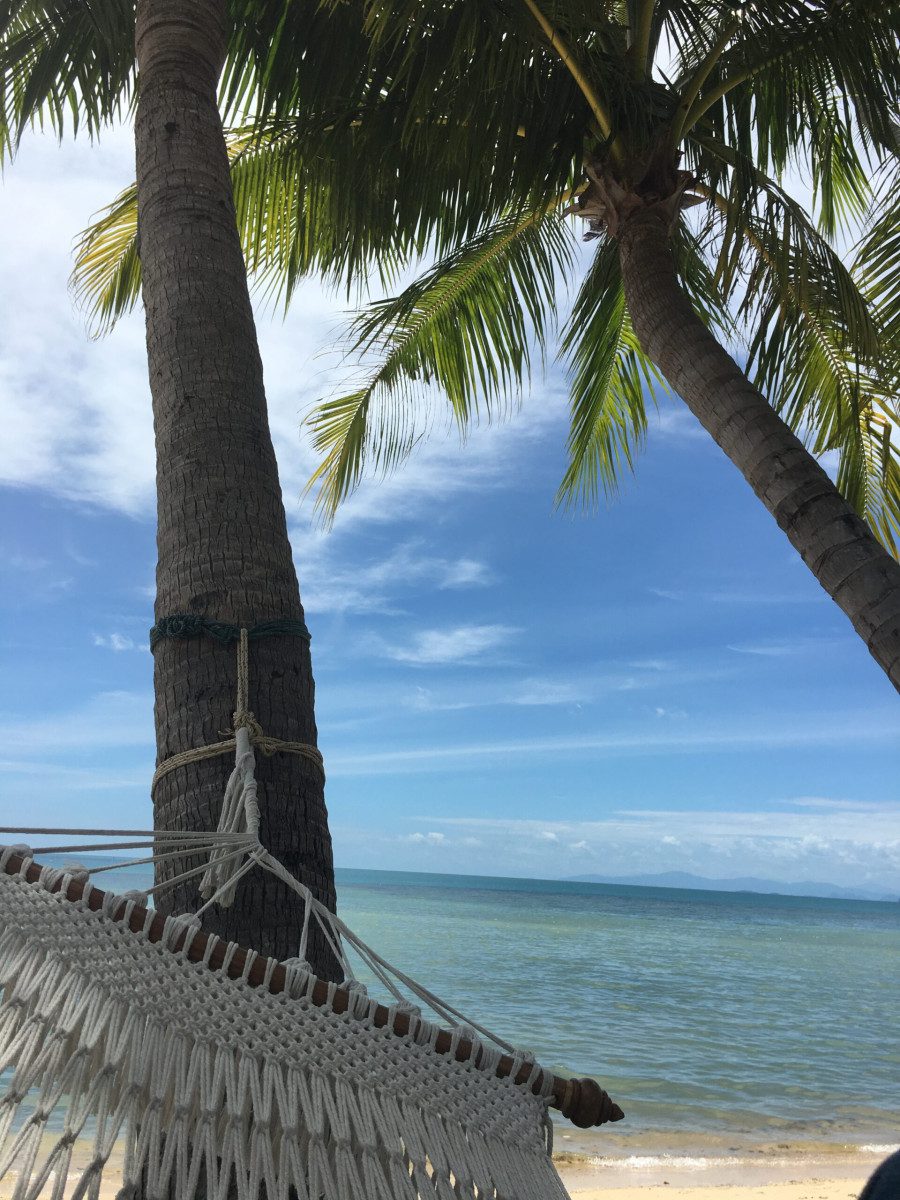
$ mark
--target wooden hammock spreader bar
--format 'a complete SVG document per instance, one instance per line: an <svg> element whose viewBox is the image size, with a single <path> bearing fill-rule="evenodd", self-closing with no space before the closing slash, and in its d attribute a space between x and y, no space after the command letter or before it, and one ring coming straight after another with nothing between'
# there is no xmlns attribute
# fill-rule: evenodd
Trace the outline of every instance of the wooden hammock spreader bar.
<svg viewBox="0 0 900 1200"><path fill-rule="evenodd" d="M592 1078L566 1079L551 1074L550 1104L577 1126L587 1128L622 1119L624 1112ZM339 985L328 1000L331 985L319 978L308 995L318 1007L329 1007L338 1015L350 1008L350 993ZM166 918L157 914L146 927L147 908L134 904L128 924L133 933L143 932L151 942L161 942ZM390 1026L393 1032L401 1036L409 1033L410 1015L378 1005L372 1017L375 1027ZM455 1047L450 1031L440 1030L433 1046L438 1053L454 1053L459 1062L472 1058L472 1044L460 1038ZM22 874L23 863L29 861L23 876L29 882L39 882L41 870L39 863L10 854L5 869L10 876ZM212 936L196 930L187 950L187 958L198 963L204 959L206 946ZM258 955L245 980L252 986L264 986L270 960ZM232 978L242 978L247 957L252 951L239 948L227 964L227 975ZM286 968L277 962L271 970L268 987L273 994L283 992L286 981ZM216 943L207 960L211 970L222 970L227 943L215 937ZM65 892L67 901L82 900L85 886L81 880L70 880ZM511 1074L514 1062L510 1056L502 1056L496 1067L496 1076L504 1078ZM106 893L92 887L87 902L90 910L100 910ZM128 901L122 900L121 905L108 911L114 921L124 921ZM173 952L181 951L187 938L187 930L169 941ZM532 1068L526 1064L518 1070L514 1083L525 1084ZM537 1095L542 1091L543 1077L540 1073L531 1088ZM61 877L49 890L61 891Z"/></svg>

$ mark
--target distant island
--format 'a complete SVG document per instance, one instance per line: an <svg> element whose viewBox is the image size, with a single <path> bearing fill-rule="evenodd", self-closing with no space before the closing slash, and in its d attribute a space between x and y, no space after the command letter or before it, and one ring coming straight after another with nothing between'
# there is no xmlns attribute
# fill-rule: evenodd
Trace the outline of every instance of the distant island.
<svg viewBox="0 0 900 1200"><path fill-rule="evenodd" d="M593 874L568 877L569 882L599 883L638 886L724 891L735 891L841 899L880 901L897 901L898 895L855 888L845 888L824 882L798 882L790 883L753 877L744 877L717 879L676 871L656 874L617 876Z"/></svg>

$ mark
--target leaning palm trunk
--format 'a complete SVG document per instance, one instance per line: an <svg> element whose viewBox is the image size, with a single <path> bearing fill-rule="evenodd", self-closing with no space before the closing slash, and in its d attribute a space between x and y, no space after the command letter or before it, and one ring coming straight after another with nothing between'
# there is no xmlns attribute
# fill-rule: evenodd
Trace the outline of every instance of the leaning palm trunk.
<svg viewBox="0 0 900 1200"><path fill-rule="evenodd" d="M645 207L621 222L616 233L625 292L633 326L642 348L747 480L826 591L843 610L895 686L900 690L900 564L890 556L837 490L829 477L704 325L678 284L668 231L669 217L662 208Z"/></svg>
<svg viewBox="0 0 900 1200"><path fill-rule="evenodd" d="M261 363L238 233L216 90L225 50L225 0L138 0L136 46L140 84L135 130L141 267L157 456L158 515L157 620L185 613L248 628L270 620L302 623L303 614L268 421ZM181 640L166 637L155 645L155 713L158 760L221 740L235 706L236 662L234 644L222 645L204 636ZM319 766L298 754L279 754L258 760L263 842L332 909L334 905L332 856ZM279 635L251 642L249 705L266 734L282 739L315 745L314 690L308 643L301 637ZM255 871L242 880L232 907L204 917L204 928L278 958L297 953L303 902L271 877ZM220 757L176 769L157 783L154 827L166 829L214 829L230 764ZM196 909L196 880L162 892L158 906L165 912ZM329 976L333 964L319 943L308 948L315 970ZM157 883L186 867L185 860L158 869Z"/></svg>

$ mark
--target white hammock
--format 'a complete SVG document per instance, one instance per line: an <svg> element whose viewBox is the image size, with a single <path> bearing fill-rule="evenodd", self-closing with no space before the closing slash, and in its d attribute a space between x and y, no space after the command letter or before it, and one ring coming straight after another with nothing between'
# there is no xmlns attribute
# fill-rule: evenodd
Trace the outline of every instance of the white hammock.
<svg viewBox="0 0 900 1200"><path fill-rule="evenodd" d="M444 1032L397 1004L387 1011L358 990L324 983L299 966L281 966L204 935L177 918L166 918L5 850L0 856L0 1073L6 1073L5 1093L0 1101L0 1177L15 1178L14 1200L95 1198L116 1140L125 1137L124 1185L118 1200L189 1200L199 1194L211 1200L289 1200L462 1200L549 1200L567 1195L549 1158L547 1103L562 1089L577 1097L578 1080L565 1085L522 1055L505 1056L463 1026ZM92 1141L92 1157L81 1177L68 1181L74 1144L85 1137ZM607 1100L605 1120L620 1115Z"/></svg>
<svg viewBox="0 0 900 1200"><path fill-rule="evenodd" d="M167 884L200 875L201 908L191 917L161 918L148 909L144 892L118 897L91 887L89 869L67 873L34 864L27 846L0 851L0 1162L0 1178L13 1177L12 1200L98 1200L105 1168L119 1139L125 1138L123 1185L116 1200L443 1200L565 1200L566 1192L550 1161L549 1103L583 1127L621 1118L622 1112L593 1080L560 1080L387 963L311 895L260 843L254 744L319 758L315 748L264 737L248 708L248 633L240 630L234 738L176 756L158 767L155 779L188 761L234 750L235 760L216 832L79 831L127 840L60 848L68 851L152 847L145 863L205 853L208 861L171 877ZM199 931L199 914L213 904L231 904L237 880L256 866L269 871L305 900L299 959L284 965ZM346 973L341 987L315 978L303 960L312 921L316 923ZM351 951L396 999L388 1008L370 1000L354 976ZM92 1145L88 1167L69 1180L76 1142ZM405 993L424 1003L449 1029L425 1020Z"/></svg>

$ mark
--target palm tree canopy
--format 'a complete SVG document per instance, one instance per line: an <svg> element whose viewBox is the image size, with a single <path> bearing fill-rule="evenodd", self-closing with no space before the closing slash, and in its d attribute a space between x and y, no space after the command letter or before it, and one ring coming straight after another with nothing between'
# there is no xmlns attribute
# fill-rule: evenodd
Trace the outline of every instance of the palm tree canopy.
<svg viewBox="0 0 900 1200"><path fill-rule="evenodd" d="M241 125L232 136L235 199L249 266L286 301L300 276L314 270L343 285L374 275L388 285L404 263L427 252L435 264L398 295L359 314L349 333L368 375L352 393L325 401L310 418L323 461L317 479L320 505L330 514L368 468L390 469L409 453L423 427L422 385L436 383L461 431L481 416L506 411L553 330L555 297L576 272L580 283L559 343L571 380L570 464L560 490L561 500L595 502L633 461L646 429L644 381L654 373L633 335L604 216L604 189L673 198L674 241L682 284L706 322L745 349L748 373L815 452L838 451L840 488L895 553L900 527L900 457L896 437L900 349L900 165L895 118L900 91L896 0L771 0L739 4L710 0L335 0L232 0L233 34L221 91L225 117ZM35 119L95 131L128 109L135 85L126 0L46 0L7 4L0 38L5 148ZM135 301L139 274L133 211L126 193L82 241L78 277L102 324ZM595 256L585 271L566 211L587 218ZM836 248L846 227L865 227L848 270ZM805 178L813 201L802 205L789 191L784 178Z"/></svg>

